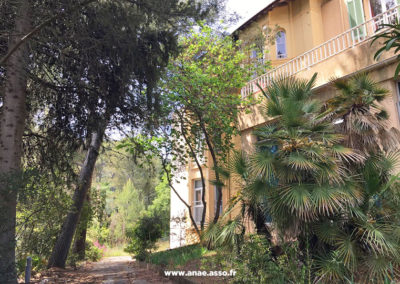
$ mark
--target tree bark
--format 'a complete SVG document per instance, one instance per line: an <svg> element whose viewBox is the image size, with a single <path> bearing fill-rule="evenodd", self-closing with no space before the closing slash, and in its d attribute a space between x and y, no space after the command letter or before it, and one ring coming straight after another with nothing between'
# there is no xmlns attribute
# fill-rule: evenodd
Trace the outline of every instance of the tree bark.
<svg viewBox="0 0 400 284"><path fill-rule="evenodd" d="M90 181L89 190L86 196L83 208L82 213L79 220L78 227L75 237L73 248L73 253L77 254L78 256L78 260L84 260L85 258L86 239L87 231L87 227L89 222L90 216L90 193L91 183Z"/></svg>
<svg viewBox="0 0 400 284"><path fill-rule="evenodd" d="M16 213L17 196L18 190L21 185L21 177L22 137L25 126L26 114L25 106L26 102L26 94L27 78L26 69L28 62L28 47L24 44L10 56L6 66L6 76L4 84L4 93L2 94L3 104L1 108L0 119L0 283L17 283L15 265L15 247ZM26 0L20 0L15 21L15 26L9 45L9 50L13 49L15 45L19 42L18 36L27 32L31 29L30 1Z"/></svg>
<svg viewBox="0 0 400 284"><path fill-rule="evenodd" d="M220 211L219 208L221 207L222 203L222 187L219 185L222 183L218 170L219 165L218 164L218 159L216 153L215 153L213 145L210 140L208 133L201 117L199 114L197 114L199 119L200 125L205 136L205 139L208 149L209 150L213 161L215 177L217 185L216 184L217 196L218 196L217 201L217 209L214 216L213 223L217 223L218 220L220 215Z"/></svg>
<svg viewBox="0 0 400 284"><path fill-rule="evenodd" d="M105 126L101 126L97 132L93 132L91 136L91 142L87 152L85 160L80 173L77 187L75 190L73 198L73 205L65 220L58 238L55 245L48 263L48 267L57 267L64 268L67 260L68 254L81 212L84 204L85 198L89 189L95 165L103 138L105 130Z"/></svg>

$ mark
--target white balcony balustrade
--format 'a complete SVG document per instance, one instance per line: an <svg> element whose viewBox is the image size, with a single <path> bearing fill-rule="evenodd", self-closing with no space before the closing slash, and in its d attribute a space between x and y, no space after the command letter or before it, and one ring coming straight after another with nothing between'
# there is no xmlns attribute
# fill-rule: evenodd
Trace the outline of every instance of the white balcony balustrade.
<svg viewBox="0 0 400 284"><path fill-rule="evenodd" d="M277 67L266 73L248 82L246 86L241 89L242 99L254 93L259 91L258 85L265 89L273 80L292 76L302 71L310 68L314 65L325 60L345 51L352 48L357 45L370 40L376 33L382 24L392 24L399 19L399 11L400 5L398 5L368 20L362 24L352 28L341 34L306 52Z"/></svg>

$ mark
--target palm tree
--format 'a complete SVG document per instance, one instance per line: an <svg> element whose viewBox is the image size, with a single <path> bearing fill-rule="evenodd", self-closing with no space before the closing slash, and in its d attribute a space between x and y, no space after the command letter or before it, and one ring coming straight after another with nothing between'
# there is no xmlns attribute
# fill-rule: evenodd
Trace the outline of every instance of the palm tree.
<svg viewBox="0 0 400 284"><path fill-rule="evenodd" d="M323 216L339 213L341 208L357 203L357 198L356 188L348 185L345 161L361 162L364 157L339 144L343 137L335 133L333 125L320 117L323 105L313 98L312 88L314 84L316 75L309 81L299 80L291 78L275 82L262 93L268 99L265 108L266 118L273 122L258 129L255 134L259 137L257 151L248 157L242 153L234 154L230 169L237 181L241 185L241 189L231 202L231 209L240 204L242 217L234 222L229 222L231 233L223 236L234 236L242 232L239 228L243 227L243 219L249 215L257 225L258 216L264 216L267 211L272 217L276 226L284 233L295 232L298 238L304 227L311 222ZM206 235L209 240L222 240L221 234L215 237L222 227L214 226ZM270 239L270 234L267 229L266 234Z"/></svg>
<svg viewBox="0 0 400 284"><path fill-rule="evenodd" d="M242 153L236 155L230 168L233 176L242 187L231 202L231 208L239 204L243 214L233 220L226 219L210 230L213 240L236 246L243 240L244 216L251 216L245 208L256 208L270 213L276 230L299 240L305 263L307 254L311 260L308 267L316 282L339 282L350 281L379 283L397 276L399 264L400 216L400 187L395 170L399 165L400 154L394 151L382 151L391 148L392 142L383 131L385 112L377 104L387 94L366 76L361 75L347 82L341 81L335 83L342 93L325 104L316 100L312 90L315 80L315 74L309 82L292 78L277 81L262 92L266 98L265 115L269 123L255 131L259 139L255 152L247 156ZM375 128L368 139L360 137ZM374 141L382 147L375 147L371 141ZM334 124L339 119L343 121L339 124Z"/></svg>
<svg viewBox="0 0 400 284"><path fill-rule="evenodd" d="M399 131L395 128L388 125L388 113L378 104L388 96L388 90L381 87L375 82L365 73L361 73L348 80L341 79L333 81L334 86L338 92L334 97L326 102L326 110L325 114L333 120L339 132L345 134L345 145L363 152L371 152L375 153L382 150L386 151L398 146L400 135Z"/></svg>
<svg viewBox="0 0 400 284"><path fill-rule="evenodd" d="M348 172L345 165L346 161L359 162L363 161L363 156L340 144L344 138L334 130L334 126L320 115L323 108L322 103L314 98L312 90L316 78L315 74L310 81L301 80L293 78L277 81L267 88L263 93L267 100L265 107L265 114L273 122L257 130L255 134L260 138L257 151L251 158L250 168L252 173L266 182L265 193L268 197L269 210L275 222L282 231L293 230L300 233L307 224L324 216L328 216L339 213L341 208L357 204L357 189L348 183ZM275 146L276 152L268 150Z"/></svg>
<svg viewBox="0 0 400 284"><path fill-rule="evenodd" d="M314 231L321 243L330 249L316 257L316 276L321 282L336 281L341 283L346 280L352 280L358 283L390 283L390 280L398 280L400 260L399 255L400 241L400 203L399 194L400 186L397 176L392 173L399 165L400 152L391 152L384 154L382 153L371 155L360 169L360 176L356 184L362 191L361 201L357 207L344 208L342 213L331 218L322 219L313 224Z"/></svg>
<svg viewBox="0 0 400 284"><path fill-rule="evenodd" d="M314 225L315 233L322 242L331 246L331 250L318 258L316 268L316 275L323 281L342 281L347 274L361 282L368 282L375 281L380 283L398 276L399 258L399 220L400 212L399 193L400 186L397 171L399 164L400 154L397 149L399 133L397 129L388 127L387 121L388 117L386 111L378 104L387 96L388 91L380 87L366 74L360 74L348 80L337 80L332 83L339 92L335 97L327 101L324 116L335 123L338 132L344 134L344 144L363 152L367 159L361 164L348 163L347 167L353 176L352 182L358 189L360 194L358 206L343 208L341 215L321 220Z"/></svg>

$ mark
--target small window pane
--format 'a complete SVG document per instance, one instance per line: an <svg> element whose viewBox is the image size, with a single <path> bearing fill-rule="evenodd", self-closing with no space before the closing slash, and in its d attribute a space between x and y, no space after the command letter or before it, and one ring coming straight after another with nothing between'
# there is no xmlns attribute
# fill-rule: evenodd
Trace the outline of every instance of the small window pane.
<svg viewBox="0 0 400 284"><path fill-rule="evenodd" d="M200 201L201 199L201 190L196 190L195 193L195 201Z"/></svg>
<svg viewBox="0 0 400 284"><path fill-rule="evenodd" d="M287 57L286 44L286 36L285 32L281 31L277 36L276 41L277 54L277 58L285 58Z"/></svg>
<svg viewBox="0 0 400 284"><path fill-rule="evenodd" d="M196 180L195 183L194 187L196 188L194 189L202 189L202 184L201 180Z"/></svg>
<svg viewBox="0 0 400 284"><path fill-rule="evenodd" d="M200 223L201 221L201 220L203 209L202 207L195 207L194 210L194 219L196 223Z"/></svg>

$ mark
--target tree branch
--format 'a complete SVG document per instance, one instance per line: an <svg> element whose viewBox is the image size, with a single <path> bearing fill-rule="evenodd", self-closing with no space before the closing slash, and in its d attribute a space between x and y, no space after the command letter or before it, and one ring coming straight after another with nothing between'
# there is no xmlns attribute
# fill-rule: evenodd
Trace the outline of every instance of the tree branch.
<svg viewBox="0 0 400 284"><path fill-rule="evenodd" d="M66 10L64 10L51 17L40 24L34 28L28 33L21 38L7 53L0 61L0 66L4 65L7 61L18 48L29 39L43 28L54 21L59 18L62 18L68 15L93 2L98 1L96 0L87 0L77 6L74 6L74 8Z"/></svg>

